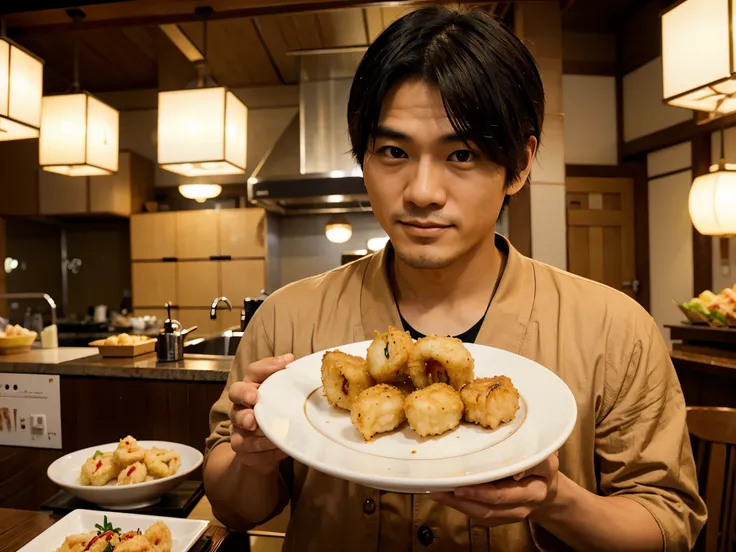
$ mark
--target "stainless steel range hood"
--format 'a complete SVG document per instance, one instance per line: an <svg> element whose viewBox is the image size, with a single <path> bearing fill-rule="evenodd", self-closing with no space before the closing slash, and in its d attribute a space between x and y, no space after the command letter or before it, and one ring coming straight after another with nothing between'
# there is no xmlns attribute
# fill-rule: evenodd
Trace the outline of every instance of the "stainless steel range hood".
<svg viewBox="0 0 736 552"><path fill-rule="evenodd" d="M251 202L277 214L286 215L343 213L371 211L360 169L352 159L347 131L347 107L349 92L355 70L362 56L362 51L333 52L315 51L311 53L300 52L299 114L288 126L271 151L265 156L248 181L248 197Z"/></svg>

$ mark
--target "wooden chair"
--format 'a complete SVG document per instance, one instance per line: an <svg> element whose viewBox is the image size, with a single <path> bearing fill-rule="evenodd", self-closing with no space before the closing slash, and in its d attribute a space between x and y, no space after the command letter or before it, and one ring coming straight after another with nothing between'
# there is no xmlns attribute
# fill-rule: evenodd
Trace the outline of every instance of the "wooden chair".
<svg viewBox="0 0 736 552"><path fill-rule="evenodd" d="M689 431L692 437L699 482L700 493L706 503L708 510L708 520L701 534L695 549L707 552L736 552L736 409L719 407L687 407L687 422Z"/></svg>

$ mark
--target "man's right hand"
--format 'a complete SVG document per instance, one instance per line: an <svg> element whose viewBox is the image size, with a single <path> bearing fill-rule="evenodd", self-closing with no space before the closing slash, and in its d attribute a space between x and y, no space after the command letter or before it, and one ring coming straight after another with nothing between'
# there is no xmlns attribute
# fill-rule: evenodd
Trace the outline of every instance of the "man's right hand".
<svg viewBox="0 0 736 552"><path fill-rule="evenodd" d="M285 368L287 364L293 362L294 357L291 353L277 357L267 358L253 363L248 366L244 380L233 384L229 390L229 398L233 404L229 416L232 423L231 436L231 446L239 461L252 468L265 473L272 471L277 468L279 462L287 456L268 440L258 426L253 409L258 400L258 388L270 375Z"/></svg>

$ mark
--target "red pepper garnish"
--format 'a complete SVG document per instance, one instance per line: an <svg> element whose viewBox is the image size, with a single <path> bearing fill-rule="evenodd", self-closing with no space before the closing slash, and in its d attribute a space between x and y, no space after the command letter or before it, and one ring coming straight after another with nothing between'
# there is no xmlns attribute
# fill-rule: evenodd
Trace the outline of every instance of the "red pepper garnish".
<svg viewBox="0 0 736 552"><path fill-rule="evenodd" d="M95 471L97 471L102 466L102 462L100 459L96 465Z"/></svg>
<svg viewBox="0 0 736 552"><path fill-rule="evenodd" d="M135 471L136 467L135 465L134 465L130 467L127 473L128 478L134 471Z"/></svg>
<svg viewBox="0 0 736 552"><path fill-rule="evenodd" d="M89 550L94 544L96 542L101 538L105 538L109 542L112 537L113 533L112 531L108 531L106 532L96 536L92 539L90 541L87 545L84 550L85 552Z"/></svg>

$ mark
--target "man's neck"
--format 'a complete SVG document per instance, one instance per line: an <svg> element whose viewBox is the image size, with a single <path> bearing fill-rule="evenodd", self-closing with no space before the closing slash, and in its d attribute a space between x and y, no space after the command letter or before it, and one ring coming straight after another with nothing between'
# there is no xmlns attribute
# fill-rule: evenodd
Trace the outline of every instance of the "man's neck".
<svg viewBox="0 0 736 552"><path fill-rule="evenodd" d="M391 267L391 282L400 312L412 327L425 334L456 335L469 329L483 317L490 301L502 266L503 256L496 247L493 238L485 241L475 249L445 268L434 270L411 268L395 254Z"/></svg>

